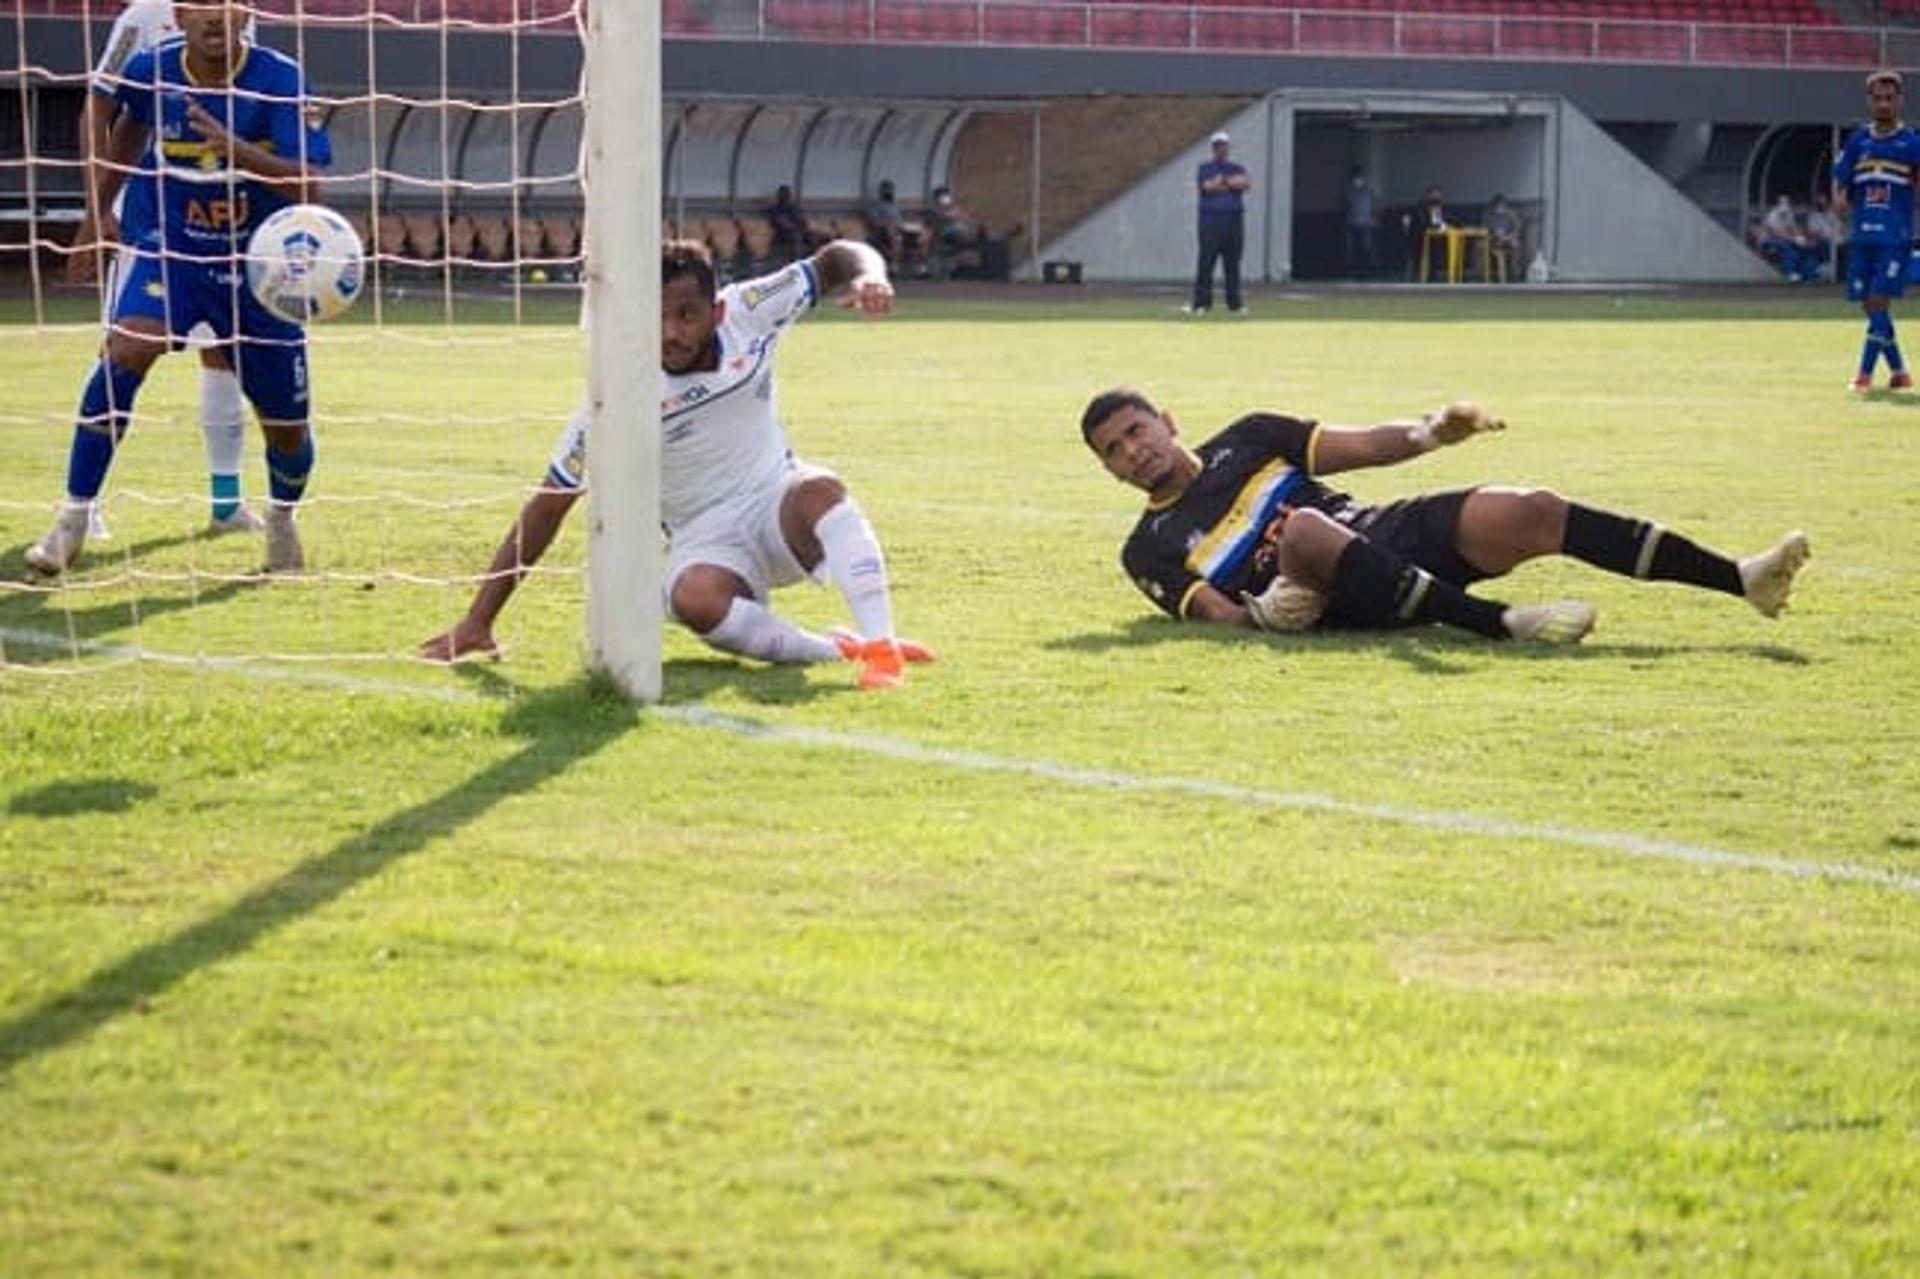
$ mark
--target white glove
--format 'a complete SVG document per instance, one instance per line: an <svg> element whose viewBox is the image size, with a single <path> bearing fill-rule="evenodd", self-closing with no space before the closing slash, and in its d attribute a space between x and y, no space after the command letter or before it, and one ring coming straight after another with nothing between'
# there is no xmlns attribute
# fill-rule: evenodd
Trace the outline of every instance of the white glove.
<svg viewBox="0 0 1920 1279"><path fill-rule="evenodd" d="M1505 430L1505 422L1492 416L1472 401L1455 401L1427 413L1413 430L1412 438L1423 453L1441 446L1457 444L1478 433Z"/></svg>
<svg viewBox="0 0 1920 1279"><path fill-rule="evenodd" d="M1255 625L1260 629L1271 632L1298 632L1308 630L1318 623L1327 605L1327 597L1309 587L1292 582L1283 576L1276 576L1270 585L1257 596L1243 592L1241 597Z"/></svg>

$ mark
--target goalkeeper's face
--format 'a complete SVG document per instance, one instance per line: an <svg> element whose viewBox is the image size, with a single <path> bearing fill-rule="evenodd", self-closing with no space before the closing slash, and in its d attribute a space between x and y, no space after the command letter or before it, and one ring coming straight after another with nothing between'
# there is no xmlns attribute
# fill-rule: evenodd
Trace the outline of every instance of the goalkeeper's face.
<svg viewBox="0 0 1920 1279"><path fill-rule="evenodd" d="M1157 493L1169 486L1180 473L1184 452L1177 440L1172 419L1136 404L1122 406L1087 433L1087 442L1111 475L1148 493Z"/></svg>

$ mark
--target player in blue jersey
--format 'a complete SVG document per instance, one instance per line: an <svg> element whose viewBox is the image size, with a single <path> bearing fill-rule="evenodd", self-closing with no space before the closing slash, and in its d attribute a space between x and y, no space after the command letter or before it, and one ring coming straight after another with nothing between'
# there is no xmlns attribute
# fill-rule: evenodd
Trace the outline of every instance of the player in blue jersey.
<svg viewBox="0 0 1920 1279"><path fill-rule="evenodd" d="M103 354L83 390L69 460L66 501L49 532L25 554L29 567L51 576L71 566L88 536L88 514L128 425L137 391L156 358L183 345L196 325L207 324L232 364L264 430L271 503L266 519L268 571L297 572L305 566L294 515L313 466L304 331L266 312L246 286L243 255L256 225L281 206L309 199L308 180L331 161L327 135L304 122L305 79L292 59L244 40L242 7L228 1L174 5L182 37L129 59L114 93L121 111L111 148L116 155L144 151L142 169L154 184L157 216L120 282ZM94 165L95 209L103 237L118 238L112 210L125 174L109 164Z"/></svg>
<svg viewBox="0 0 1920 1279"><path fill-rule="evenodd" d="M1833 168L1833 206L1838 217L1852 216L1845 292L1849 300L1861 303L1867 318L1867 331L1858 369L1849 387L1858 394L1871 390L1876 364L1884 356L1891 374L1889 386L1897 391L1914 385L1898 346L1889 302L1902 296L1914 226L1914 182L1920 174L1920 136L1902 122L1903 82L1897 71L1883 70L1870 74L1865 81L1870 120L1850 133Z"/></svg>
<svg viewBox="0 0 1920 1279"><path fill-rule="evenodd" d="M208 533L260 532L264 522L241 498L241 466L245 440L244 396L238 380L219 349L201 344L200 415L209 477L210 507ZM79 123L88 158L111 155L112 126L121 109L114 92L126 65L134 55L178 36L171 0L129 0L110 30L102 55L96 63ZM89 207L76 229L65 272L69 283L88 284L101 274L102 318L106 320L117 294L116 282L131 265L132 252L123 245L139 243L155 222L151 176L129 181L115 210L123 246L118 247L99 238L97 217ZM96 502L89 536L97 540L108 536L101 506ZM136 165L140 155L111 156L117 164ZM194 334L196 341L211 334L204 326ZM253 24L250 20L245 27L251 41ZM105 256L105 271L98 270Z"/></svg>
<svg viewBox="0 0 1920 1279"><path fill-rule="evenodd" d="M1443 623L1491 638L1567 644L1582 640L1596 620L1593 606L1576 600L1513 607L1469 594L1467 588L1542 555L1565 555L1627 577L1681 583L1742 598L1765 617L1779 614L1810 552L1804 534L1791 532L1767 550L1736 562L1652 522L1588 507L1547 490L1490 485L1421 495L1379 505L1365 505L1321 481L1338 472L1392 465L1504 425L1470 403L1449 404L1419 420L1344 428L1272 413L1249 414L1191 450L1179 439L1173 418L1130 387L1096 395L1082 415L1083 438L1112 476L1148 494L1148 505L1122 549L1122 566L1144 595L1176 619L1294 632L1322 625L1369 629Z"/></svg>

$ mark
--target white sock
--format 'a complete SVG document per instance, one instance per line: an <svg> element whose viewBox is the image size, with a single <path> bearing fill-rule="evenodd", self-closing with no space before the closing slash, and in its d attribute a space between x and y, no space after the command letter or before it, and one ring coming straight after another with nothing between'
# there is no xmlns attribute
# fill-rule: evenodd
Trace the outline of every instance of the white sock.
<svg viewBox="0 0 1920 1279"><path fill-rule="evenodd" d="M870 523L850 496L837 504L818 520L813 530L822 547L827 574L846 598L856 629L864 640L894 636L889 581L884 557Z"/></svg>
<svg viewBox="0 0 1920 1279"><path fill-rule="evenodd" d="M201 371L201 420L206 446L207 468L210 475L236 476L240 473L244 448L244 397L237 375L229 370L203 367Z"/></svg>
<svg viewBox="0 0 1920 1279"><path fill-rule="evenodd" d="M780 617L755 600L735 596L723 620L701 639L716 649L772 663L787 664L807 664L842 660L839 649L830 639L807 631Z"/></svg>

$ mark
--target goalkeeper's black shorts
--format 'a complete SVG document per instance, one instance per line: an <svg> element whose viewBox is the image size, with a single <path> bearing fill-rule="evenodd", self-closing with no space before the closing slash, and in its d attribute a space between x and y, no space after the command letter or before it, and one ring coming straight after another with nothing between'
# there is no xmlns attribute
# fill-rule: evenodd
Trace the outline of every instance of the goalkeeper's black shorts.
<svg viewBox="0 0 1920 1279"><path fill-rule="evenodd" d="M1461 511L1472 488L1435 492L1358 509L1342 521L1355 532L1390 549L1440 579L1464 588L1489 576L1464 560L1455 548Z"/></svg>

